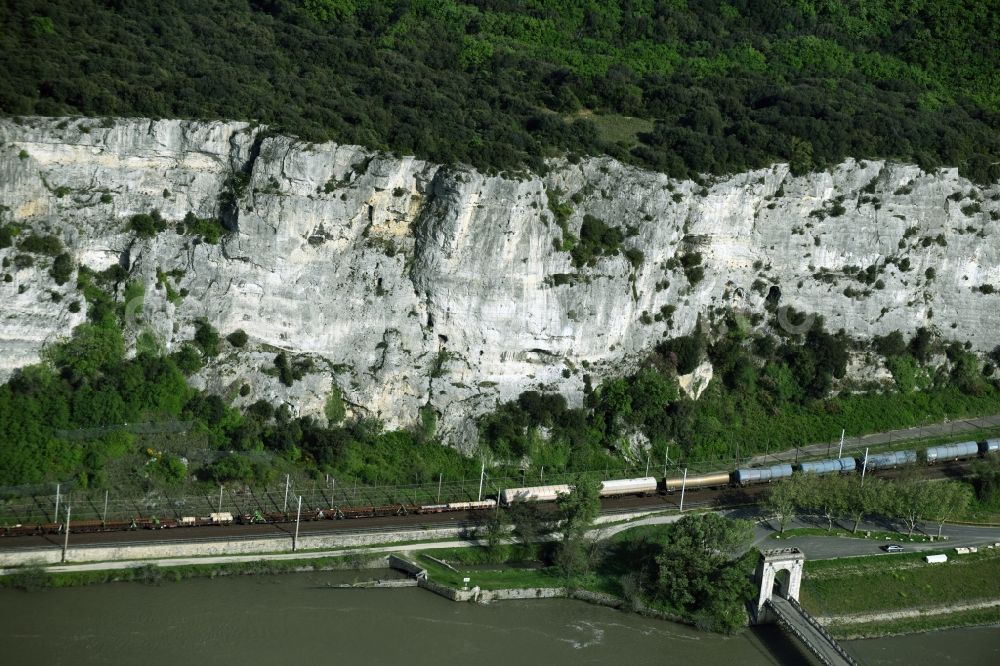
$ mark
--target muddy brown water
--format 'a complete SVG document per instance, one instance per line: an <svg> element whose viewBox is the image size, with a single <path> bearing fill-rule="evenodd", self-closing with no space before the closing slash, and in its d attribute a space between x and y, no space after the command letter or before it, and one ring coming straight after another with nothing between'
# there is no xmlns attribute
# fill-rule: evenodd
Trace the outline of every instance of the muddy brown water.
<svg viewBox="0 0 1000 666"><path fill-rule="evenodd" d="M186 664L310 664L331 663L437 665L464 664L695 664L737 666L804 663L802 654L775 628L749 631L730 638L701 632L686 626L653 620L571 600L511 601L484 606L454 603L421 589L335 589L332 585L392 576L389 572L367 571L246 576L190 580L159 585L120 583L33 592L0 590L0 636L3 664L143 664L148 666ZM1000 628L984 628L849 643L847 647L867 664L1000 664Z"/></svg>

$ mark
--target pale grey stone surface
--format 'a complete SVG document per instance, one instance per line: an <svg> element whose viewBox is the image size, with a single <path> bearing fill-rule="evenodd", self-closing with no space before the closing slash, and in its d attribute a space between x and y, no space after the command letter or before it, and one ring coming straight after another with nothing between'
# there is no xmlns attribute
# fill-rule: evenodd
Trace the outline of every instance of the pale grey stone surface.
<svg viewBox="0 0 1000 666"><path fill-rule="evenodd" d="M352 413L381 417L390 427L414 423L422 406L431 405L454 442L469 446L475 438L468 419L528 389L559 390L575 403L581 399L585 372L599 379L626 371L665 337L685 334L721 307L758 312L772 283L780 286L781 304L824 315L829 328L864 338L925 325L983 351L1000 343L1000 296L972 290L985 282L1000 286L1000 222L991 221L1000 187L975 188L950 169L927 175L915 166L849 160L831 170L795 179L784 165L714 180L705 187L596 157L576 164L553 160L549 175L518 180L379 154L354 146L308 144L241 123L122 119L103 124L100 120L0 120L0 198L4 220L58 233L79 262L100 270L120 261L146 286L146 300L127 334L130 340L146 325L172 350L193 336L193 320L204 316L224 335L242 327L251 338L244 351L228 347L194 382L232 396L244 382L253 389L239 404L261 399L288 402L301 414L320 414L332 384L339 385ZM85 312L70 314L74 282L56 288L43 259L0 285L0 378L38 359L40 350L84 320ZM547 208L546 189L577 197L568 226L576 234L586 212L628 232L623 248L639 248L646 258L636 271L621 254L576 271L568 253L553 249L562 234ZM252 181L227 222L238 228L218 245L197 244L172 229L145 241L126 231L129 216L155 209L172 222L191 211L203 217L225 214L220 198L230 174L248 168ZM277 349L314 361L316 370L288 389L270 372ZM680 267L665 267L679 253L700 251L706 277L692 288ZM882 290L842 275L842 267L878 265ZM189 294L176 306L157 285L157 271L183 270L172 286ZM677 307L670 322L642 323L667 304ZM843 215L810 218L814 210L831 210L842 196ZM552 275L574 273L578 279L556 287ZM824 268L836 274L834 283L815 278ZM885 261L909 258L909 272ZM960 208L978 202L982 211L966 215ZM846 287L870 294L848 297ZM921 240L942 235L945 245ZM51 289L67 297L53 303Z"/></svg>

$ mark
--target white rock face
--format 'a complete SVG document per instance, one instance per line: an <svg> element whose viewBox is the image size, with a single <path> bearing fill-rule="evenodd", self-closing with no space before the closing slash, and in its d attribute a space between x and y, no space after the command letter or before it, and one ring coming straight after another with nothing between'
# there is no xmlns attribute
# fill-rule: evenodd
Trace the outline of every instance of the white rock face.
<svg viewBox="0 0 1000 666"><path fill-rule="evenodd" d="M714 369L711 363L706 360L700 364L689 374L681 375L677 377L679 387L690 399L697 400L708 386L712 379L714 374Z"/></svg>
<svg viewBox="0 0 1000 666"><path fill-rule="evenodd" d="M975 188L951 169L928 175L915 166L848 161L830 171L794 178L785 165L714 180L705 187L599 158L573 164L554 160L548 176L516 180L374 153L355 146L308 144L241 123L129 120L117 121L30 119L21 124L0 120L0 201L3 221L59 234L78 262L100 271L118 261L147 286L144 304L130 324L129 336L151 327L170 350L193 337L193 321L204 316L224 335L242 327L251 339L243 351L228 347L194 381L231 396L245 383L252 389L238 404L262 398L288 401L302 414L321 414L326 396L336 383L353 413L379 417L392 427L412 423L426 404L440 415L440 426L460 446L474 443L469 419L529 389L561 391L572 403L581 400L585 372L598 381L627 371L662 339L690 333L700 314L710 319L726 310L759 312L770 289L781 304L825 316L828 328L863 338L925 326L984 351L1000 343L1000 294L979 292L980 284L1000 285L999 187ZM86 315L69 311L75 281L58 288L47 274L49 260L36 260L35 267L9 271L13 282L0 282L0 378L37 359L45 344L68 334ZM645 257L636 270L621 253L576 270L568 253L553 247L563 236L548 208L547 189L574 208L567 226L577 237L585 213L627 233L622 249L639 249ZM147 241L126 230L130 216L154 209L168 220L222 215L238 229L213 246L170 229ZM274 377L273 358L278 349L313 361L315 369L289 389ZM227 177L247 169L251 182L231 210L224 206ZM674 258L700 252L705 277L692 286ZM873 266L879 283L867 285L842 273L845 266ZM187 296L169 299L164 282ZM676 307L671 316L655 317L665 305ZM17 247L0 251L0 258L13 259Z"/></svg>

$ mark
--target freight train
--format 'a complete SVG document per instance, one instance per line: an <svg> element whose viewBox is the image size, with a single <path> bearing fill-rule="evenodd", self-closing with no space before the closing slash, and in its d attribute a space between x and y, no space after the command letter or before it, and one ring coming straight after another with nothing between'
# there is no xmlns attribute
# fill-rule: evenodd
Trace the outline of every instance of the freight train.
<svg viewBox="0 0 1000 666"><path fill-rule="evenodd" d="M820 474L872 472L916 464L920 460L930 465L941 462L963 460L1000 454L1000 439L989 439L982 442L970 441L931 447L923 450L907 450L868 455L867 460L863 457L848 457L791 464L786 463L760 468L742 468L727 472L716 472L704 475L681 477L669 477L664 480L664 491L671 494L684 488L691 489L711 488L727 486L744 486L770 482L791 477L796 473L813 473Z"/></svg>
<svg viewBox="0 0 1000 666"><path fill-rule="evenodd" d="M840 474L859 473L863 470L874 472L914 464L921 460L930 465L945 461L963 460L1000 454L1000 439L989 439L983 442L969 441L932 447L922 450L908 450L869 455L867 459L848 457L791 464L786 463L760 468L746 468L685 477L666 477L661 484L654 476L602 481L600 496L606 498L629 496L647 496L659 493L671 494L684 489L693 490L731 486L739 487L766 483L791 477L795 474ZM300 518L304 521L371 518L451 512L496 510L498 506L527 502L551 502L572 491L572 486L564 484L503 489L497 497L473 501L430 504L401 504L305 509ZM134 519L104 522L97 520L73 521L69 525L72 533L239 524L272 523L290 522L291 516L283 512L265 513L258 511L251 514L237 515L227 512L212 513L206 516L159 519L155 517L138 517ZM31 523L0 526L0 536L36 535L62 533L63 523Z"/></svg>

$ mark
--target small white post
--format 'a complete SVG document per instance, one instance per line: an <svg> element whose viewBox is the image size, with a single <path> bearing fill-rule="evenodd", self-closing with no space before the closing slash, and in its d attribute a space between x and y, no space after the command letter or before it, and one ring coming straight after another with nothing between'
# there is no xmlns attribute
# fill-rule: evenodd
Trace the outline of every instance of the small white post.
<svg viewBox="0 0 1000 666"><path fill-rule="evenodd" d="M861 485L863 485L867 466L869 449L866 448L864 457L862 474L861 479Z"/></svg>
<svg viewBox="0 0 1000 666"><path fill-rule="evenodd" d="M60 501L60 492L61 484L57 483L56 492L55 504L55 508L53 520L54 522L58 522L58 517Z"/></svg>
<svg viewBox="0 0 1000 666"><path fill-rule="evenodd" d="M104 504L104 509L102 515L102 525L106 523L106 517L107 513L108 501L109 492L110 491L106 490Z"/></svg>
<svg viewBox="0 0 1000 666"><path fill-rule="evenodd" d="M64 541L62 552L61 562L65 563L67 553L70 528L70 522L71 506L67 505L66 510Z"/></svg>
<svg viewBox="0 0 1000 666"><path fill-rule="evenodd" d="M842 429L842 435L840 441L840 445L838 453L838 459L843 457L842 456L844 442L844 439L846 431L845 429Z"/></svg>
<svg viewBox="0 0 1000 666"><path fill-rule="evenodd" d="M287 513L287 504L289 491L290 481L290 475L286 473L286 481L284 497L284 504L283 513Z"/></svg>
<svg viewBox="0 0 1000 666"><path fill-rule="evenodd" d="M298 498L298 505L296 522L295 531L293 539L293 553L297 548L297 543L299 532L299 528L301 513L302 498L300 495Z"/></svg>
<svg viewBox="0 0 1000 666"><path fill-rule="evenodd" d="M219 499L218 508L218 512L220 513L222 512L223 494L223 487L221 484L220 487Z"/></svg>
<svg viewBox="0 0 1000 666"><path fill-rule="evenodd" d="M685 496L686 484L687 468L684 469L682 484L682 493L681 495L679 511L683 512L684 496Z"/></svg>
<svg viewBox="0 0 1000 666"><path fill-rule="evenodd" d="M481 468L481 473L479 485L478 500L481 501L482 499L482 491L485 473L485 462L483 462Z"/></svg>

